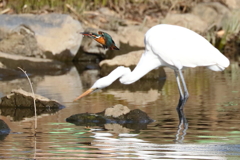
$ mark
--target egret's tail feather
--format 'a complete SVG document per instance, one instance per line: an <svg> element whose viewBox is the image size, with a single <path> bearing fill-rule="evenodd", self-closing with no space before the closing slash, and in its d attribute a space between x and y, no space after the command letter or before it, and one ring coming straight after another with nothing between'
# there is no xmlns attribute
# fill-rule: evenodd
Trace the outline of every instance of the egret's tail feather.
<svg viewBox="0 0 240 160"><path fill-rule="evenodd" d="M222 60L218 60L218 63L213 65L208 66L209 69L215 71L222 71L229 66L230 62L228 58L227 58L223 55L221 59Z"/></svg>
<svg viewBox="0 0 240 160"><path fill-rule="evenodd" d="M212 65L207 67L210 68L208 69L215 71L222 71L226 68L225 67L217 65Z"/></svg>

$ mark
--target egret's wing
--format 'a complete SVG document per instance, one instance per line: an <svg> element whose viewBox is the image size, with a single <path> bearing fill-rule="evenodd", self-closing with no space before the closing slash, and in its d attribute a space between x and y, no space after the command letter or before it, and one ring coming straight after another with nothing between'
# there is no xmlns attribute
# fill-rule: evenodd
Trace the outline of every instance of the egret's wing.
<svg viewBox="0 0 240 160"><path fill-rule="evenodd" d="M161 59L169 65L176 66L177 68L188 67L205 66L212 65L217 63L216 59L219 57L220 52L214 47L204 38L196 33L188 29L182 27L169 25L158 25L149 30L146 34L146 45L149 45L153 52L158 55Z"/></svg>

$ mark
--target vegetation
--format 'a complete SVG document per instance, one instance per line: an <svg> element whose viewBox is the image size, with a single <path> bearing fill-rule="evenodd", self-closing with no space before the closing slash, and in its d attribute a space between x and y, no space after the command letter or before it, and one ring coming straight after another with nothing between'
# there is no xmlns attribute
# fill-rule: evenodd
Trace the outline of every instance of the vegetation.
<svg viewBox="0 0 240 160"><path fill-rule="evenodd" d="M35 13L50 12L54 12L71 13L68 6L70 6L79 13L83 13L87 11L94 11L102 7L107 7L121 15L124 18L128 18L137 19L143 16L150 16L157 17L166 15L170 11L174 11L184 13L186 13L190 11L192 7L198 3L203 2L203 0L19 0L1 0L1 6L3 10L9 8L15 13ZM222 3L225 0L210 0L213 1L218 1Z"/></svg>

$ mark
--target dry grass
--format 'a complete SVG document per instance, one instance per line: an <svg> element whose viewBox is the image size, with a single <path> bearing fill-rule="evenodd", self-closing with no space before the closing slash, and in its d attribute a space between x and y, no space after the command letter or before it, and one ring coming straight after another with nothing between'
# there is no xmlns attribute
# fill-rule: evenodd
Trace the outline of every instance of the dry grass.
<svg viewBox="0 0 240 160"><path fill-rule="evenodd" d="M159 17L163 17L169 12L173 12L186 13L190 11L192 7L198 3L202 2L204 0L20 0L22 1L16 0L0 0L0 9L4 10L10 8L12 13L33 13L37 14L45 12L54 12L67 13L71 13L71 11L67 5L71 6L74 10L80 14L87 11L95 11L102 7L107 7L112 10L119 14L123 18L128 18L134 20L142 20L144 16ZM223 0L210 0L213 1L218 1L222 3Z"/></svg>

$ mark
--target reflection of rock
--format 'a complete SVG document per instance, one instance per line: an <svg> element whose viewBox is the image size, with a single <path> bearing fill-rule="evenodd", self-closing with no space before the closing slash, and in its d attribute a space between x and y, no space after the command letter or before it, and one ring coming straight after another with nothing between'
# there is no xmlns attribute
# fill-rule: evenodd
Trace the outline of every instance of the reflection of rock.
<svg viewBox="0 0 240 160"><path fill-rule="evenodd" d="M69 60L75 55L79 48L82 38L81 34L77 34L77 32L84 31L83 30L79 21L74 20L71 16L62 14L45 14L39 15L25 14L23 15L0 15L0 25L3 31L7 32L10 34L14 32L19 32L18 29L21 26L25 26L23 27L27 29L24 31L29 31L33 33L33 35L36 39L38 45L37 50L32 50L32 46L32 42L26 46L20 46L20 41L17 43L16 41L17 47L21 49L25 47L26 51L29 49L33 51L38 55L40 54L39 49L44 52L45 52L45 56L49 57L53 55L56 58L64 60ZM27 40L27 38L17 36L23 40ZM8 36L7 33L3 35Z"/></svg>
<svg viewBox="0 0 240 160"><path fill-rule="evenodd" d="M130 131L131 130L127 128L122 126L122 125L114 123L114 124L107 123L109 124L104 124L104 128L110 131L113 131L115 133L129 133Z"/></svg>
<svg viewBox="0 0 240 160"><path fill-rule="evenodd" d="M19 90L13 90L12 93L6 96L1 98L1 102L0 106L3 107L25 108L30 108L34 110L34 105L33 98L34 100L33 94L25 91L21 89L17 89ZM42 96L35 94L35 100L37 109L38 108L46 108L50 109L53 108L57 108L62 109L64 106L53 100L51 100Z"/></svg>
<svg viewBox="0 0 240 160"><path fill-rule="evenodd" d="M1 106L0 111L2 116L8 116L12 117L12 120L15 121L20 121L25 119L26 118L30 118L35 116L35 113L33 108L28 108L20 107L22 108L5 107ZM61 109L59 108L53 108L49 107L51 108L43 107L45 108L37 108L37 113L38 117L40 115L46 114L50 115L48 114L53 114L59 111Z"/></svg>
<svg viewBox="0 0 240 160"><path fill-rule="evenodd" d="M80 74L82 82L82 85L86 88L90 88L96 81L99 77L99 70L87 70L85 71L81 74Z"/></svg>
<svg viewBox="0 0 240 160"><path fill-rule="evenodd" d="M113 107L109 108L108 107L105 111L94 114L85 113L72 115L65 120L68 122L76 124L74 125L87 126L99 126L103 127L106 124L116 124L114 123L120 124L124 127L137 130L144 129L146 128L149 123L153 122L153 120L149 118L147 114L144 112L138 109L131 110L131 111L125 106L119 104ZM115 115L113 116L106 116L106 110L111 110L111 113L108 111L107 115ZM120 111L119 110L124 111L120 114L116 115L115 113ZM114 116L118 116L119 117L116 117Z"/></svg>
<svg viewBox="0 0 240 160"><path fill-rule="evenodd" d="M10 133L10 129L6 123L2 120L0 118L0 140L4 140L6 136Z"/></svg>
<svg viewBox="0 0 240 160"><path fill-rule="evenodd" d="M0 118L0 135L4 135L9 134L10 130L10 129L6 123L2 120Z"/></svg>
<svg viewBox="0 0 240 160"><path fill-rule="evenodd" d="M55 99L62 103L68 102L72 102L74 98L75 97L79 95L83 90L82 85L82 81L76 69L77 68L72 67L69 72L68 72L65 74L56 76L48 75L44 76L42 80L36 84L36 93L43 95L51 99Z"/></svg>
<svg viewBox="0 0 240 160"><path fill-rule="evenodd" d="M125 100L129 103L135 104L136 105L143 106L151 102L153 102L159 99L160 93L160 91L155 89L151 89L147 91L139 91L131 92L127 90L123 91L119 91L110 89L103 93L108 94L114 95L117 99L118 98Z"/></svg>

